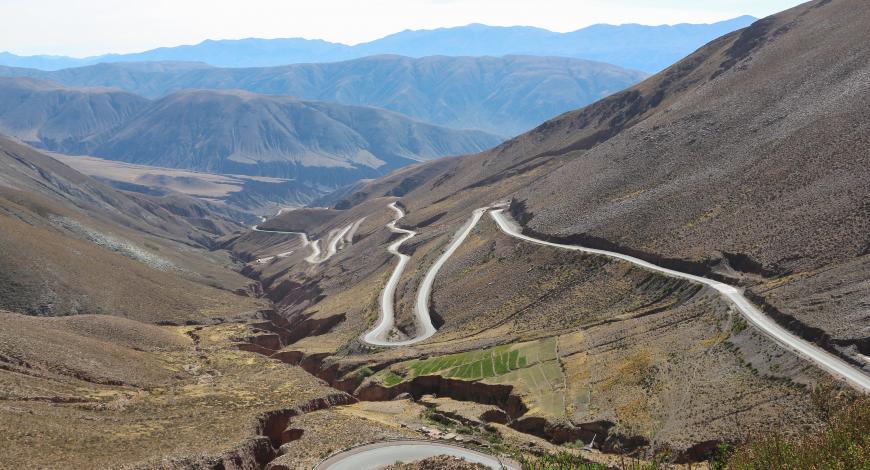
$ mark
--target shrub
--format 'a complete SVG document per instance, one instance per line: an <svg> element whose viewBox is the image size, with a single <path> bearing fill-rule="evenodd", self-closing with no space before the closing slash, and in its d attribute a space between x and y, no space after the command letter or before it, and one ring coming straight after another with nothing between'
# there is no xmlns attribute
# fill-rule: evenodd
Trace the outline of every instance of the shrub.
<svg viewBox="0 0 870 470"><path fill-rule="evenodd" d="M366 378L371 376L375 373L374 370L367 366L365 366L359 369L358 369L356 373L359 378Z"/></svg>
<svg viewBox="0 0 870 470"><path fill-rule="evenodd" d="M737 470L775 469L792 470L817 469L848 470L863 470L870 469L870 397L850 394L834 394L829 391L822 390L813 393L813 400L822 418L827 417L827 423L824 429L792 438L787 437L779 433L773 433L750 440L734 452L728 459L726 468Z"/></svg>
<svg viewBox="0 0 870 470"><path fill-rule="evenodd" d="M516 459L521 465L523 470L608 470L607 466L591 462L579 455L564 451L557 453L548 453L538 456L519 455Z"/></svg>
<svg viewBox="0 0 870 470"><path fill-rule="evenodd" d="M403 377L393 372L389 372L384 379L384 383L388 386L392 387L402 382L404 379Z"/></svg>

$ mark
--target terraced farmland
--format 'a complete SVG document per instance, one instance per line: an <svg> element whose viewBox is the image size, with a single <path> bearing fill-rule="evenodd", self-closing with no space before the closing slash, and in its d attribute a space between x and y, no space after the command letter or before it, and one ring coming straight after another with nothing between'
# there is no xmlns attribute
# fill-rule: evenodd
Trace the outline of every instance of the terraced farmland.
<svg viewBox="0 0 870 470"><path fill-rule="evenodd" d="M565 376L556 352L557 338L548 338L542 340L436 357L396 364L388 371L381 373L381 379L387 386L394 386L419 376L432 375L439 375L447 378L472 381L482 381L486 383L512 385L522 395L531 412L560 417L565 415Z"/></svg>

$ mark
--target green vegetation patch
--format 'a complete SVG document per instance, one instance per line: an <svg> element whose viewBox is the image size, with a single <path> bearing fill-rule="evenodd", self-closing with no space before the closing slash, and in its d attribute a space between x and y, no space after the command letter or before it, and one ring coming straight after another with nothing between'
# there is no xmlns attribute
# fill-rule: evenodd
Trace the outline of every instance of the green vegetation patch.
<svg viewBox="0 0 870 470"><path fill-rule="evenodd" d="M363 366L356 371L356 375L360 378L365 378L371 376L375 373L374 370L367 366Z"/></svg>
<svg viewBox="0 0 870 470"><path fill-rule="evenodd" d="M392 372L388 372L383 380L385 384L389 386L393 386L397 385L405 379L401 376Z"/></svg>
<svg viewBox="0 0 870 470"><path fill-rule="evenodd" d="M466 380L480 380L486 378L493 378L540 363L543 360L555 360L555 338L531 342L512 345L498 346L493 348L411 361L403 364L409 373L404 379L409 380L417 376L432 375L439 375Z"/></svg>
<svg viewBox="0 0 870 470"><path fill-rule="evenodd" d="M394 386L419 376L436 375L453 379L472 381L482 380L489 383L510 385L516 387L531 407L543 414L560 417L565 415L565 377L556 353L556 338L548 338L536 341L507 345L455 354L433 357L396 364L392 371L383 371L379 376L385 385ZM400 371L402 375L393 372Z"/></svg>

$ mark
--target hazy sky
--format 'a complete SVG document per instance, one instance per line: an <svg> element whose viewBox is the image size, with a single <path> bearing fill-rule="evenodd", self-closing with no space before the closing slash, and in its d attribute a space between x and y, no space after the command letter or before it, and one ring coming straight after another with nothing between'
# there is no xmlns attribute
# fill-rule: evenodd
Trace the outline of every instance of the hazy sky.
<svg viewBox="0 0 870 470"><path fill-rule="evenodd" d="M162 46L197 43L205 39L304 37L354 44L406 29L423 29L462 25L475 22L493 25L531 25L564 32L597 23L670 24L684 22L711 22L746 14L762 17L801 3L795 0L406 0L30 0L0 0L0 16L4 19L0 34L0 50L23 54L57 54L79 56L116 52L134 52Z"/></svg>

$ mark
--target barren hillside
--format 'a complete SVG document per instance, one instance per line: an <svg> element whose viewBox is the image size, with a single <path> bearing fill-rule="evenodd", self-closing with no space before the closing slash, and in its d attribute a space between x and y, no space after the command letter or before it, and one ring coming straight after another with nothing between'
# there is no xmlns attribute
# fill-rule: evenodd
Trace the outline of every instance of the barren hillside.
<svg viewBox="0 0 870 470"><path fill-rule="evenodd" d="M186 319L231 314L258 307L257 302L239 297L228 291L245 287L248 281L228 269L232 264L225 254L208 252L212 239L239 229L239 225L219 215L200 202L180 197L161 198L124 193L98 183L34 149L3 138L0 142L0 216L3 220L0 236L0 256L5 267L0 274L0 304L6 309L40 315L64 315L74 313L101 313L128 317L146 321L182 321Z"/></svg>
<svg viewBox="0 0 870 470"><path fill-rule="evenodd" d="M863 27L870 12L866 5L835 1L810 3L760 21L746 29L718 39L682 61L637 86L549 122L486 153L408 169L372 183L353 198L399 194L410 211L406 224L414 225L441 214L439 222L458 222L472 209L503 198L513 199L512 211L528 231L552 238L578 241L593 247L606 247L703 273L712 273L748 286L802 334L847 354L867 353L867 324L861 313L865 289L838 287L838 279L853 279L868 268L868 201L867 112L867 33Z"/></svg>
<svg viewBox="0 0 870 470"><path fill-rule="evenodd" d="M293 470L312 467L367 444L408 438L461 444L491 455L546 460L548 453L564 451L562 463L615 469L655 460L655 466L704 465L746 442L757 469L781 462L756 455L782 455L858 469L867 458L862 392L870 389L870 283L870 113L870 2L814 0L717 39L643 83L544 123L533 130L482 153L415 163L324 199L332 206L282 211L252 228L239 227L209 206L176 194L171 198L132 194L104 186L22 144L0 139L0 309L0 336L0 465ZM412 146L419 154L464 143L429 126L402 120L402 140L390 139L393 118L367 108L340 107L233 91L191 91L166 97L106 142L126 157L181 162L180 154L155 152L149 128L172 137L165 143L199 155L193 163L228 168L324 163L321 150L348 158L328 161L338 168L387 169ZM324 146L320 135L341 136L369 153ZM321 134L306 134L291 125L305 115ZM227 128L222 110L249 117ZM302 161L283 158L296 145L305 144ZM789 464L789 468L829 468L828 464ZM98 313L67 318L33 318L70 313ZM377 139L366 140L353 132L361 127Z"/></svg>
<svg viewBox="0 0 870 470"><path fill-rule="evenodd" d="M555 248L531 245L506 235L485 215L437 273L428 305L437 333L411 346L378 349L360 338L382 319L382 295L396 263L386 247L403 237L386 225L395 212L386 206L395 200L405 211L398 227L416 232L397 249L409 258L395 286L395 317L389 340L411 340L421 332L417 295L430 269L478 208L508 201L510 217L535 237L627 253L684 272L715 278L744 289L751 301L795 334L830 350L858 369L867 368L867 320L862 314L866 296L868 196L866 43L870 7L845 1L818 1L778 14L717 40L642 84L549 122L488 152L408 167L367 184L337 203L326 219L288 212L268 223L270 228L324 235L365 216L354 240L326 263L313 265L303 259L306 248L289 235L252 233L235 241L237 251L258 256L292 247L295 254L252 266L245 272L260 279L277 306L289 335L283 348L261 352L298 364L365 400L386 400L404 393L437 395L496 407L509 427L558 443L607 435L600 448L613 451L609 446L676 449L683 460L711 454L711 444L745 431L795 430L816 425L805 388L829 380L824 372L765 336L716 291L597 255L575 256ZM370 377L357 374L363 367L375 372Z"/></svg>

